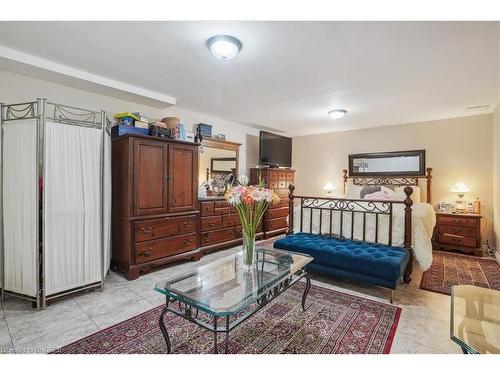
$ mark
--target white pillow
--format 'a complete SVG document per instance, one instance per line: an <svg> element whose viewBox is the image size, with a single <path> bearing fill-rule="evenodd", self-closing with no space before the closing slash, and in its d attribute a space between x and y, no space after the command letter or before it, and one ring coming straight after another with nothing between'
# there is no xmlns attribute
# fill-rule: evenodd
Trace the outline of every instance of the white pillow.
<svg viewBox="0 0 500 375"><path fill-rule="evenodd" d="M350 199L360 199L361 189L362 191L362 186L358 185L355 185L351 183L347 183L346 188L345 197L343 198Z"/></svg>
<svg viewBox="0 0 500 375"><path fill-rule="evenodd" d="M410 186L413 188L413 192L411 196L410 196L414 204L416 203L420 203L421 201L420 196L421 198L421 194L419 186ZM397 199L404 200L406 197L406 193L405 195L404 190L405 186L398 186L400 187L396 187L395 192L397 196Z"/></svg>

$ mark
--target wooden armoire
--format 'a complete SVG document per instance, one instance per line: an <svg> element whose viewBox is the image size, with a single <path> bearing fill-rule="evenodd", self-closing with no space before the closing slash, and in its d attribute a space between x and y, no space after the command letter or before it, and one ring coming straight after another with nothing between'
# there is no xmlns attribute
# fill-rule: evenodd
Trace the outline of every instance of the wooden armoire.
<svg viewBox="0 0 500 375"><path fill-rule="evenodd" d="M266 167L262 168L250 168L250 181L253 186L259 184L259 179L263 179L266 188L272 189L281 198L278 204L269 206L262 220L265 237L268 238L287 233L288 229L289 203L288 195L289 193L288 187L294 183L295 170L287 168L276 168Z"/></svg>
<svg viewBox="0 0 500 375"><path fill-rule="evenodd" d="M112 266L123 272L128 279L135 279L142 273L154 268L179 259L199 259L201 255L197 238L198 212L197 192L198 186L198 145L191 143L147 136L128 135L115 138L112 142Z"/></svg>

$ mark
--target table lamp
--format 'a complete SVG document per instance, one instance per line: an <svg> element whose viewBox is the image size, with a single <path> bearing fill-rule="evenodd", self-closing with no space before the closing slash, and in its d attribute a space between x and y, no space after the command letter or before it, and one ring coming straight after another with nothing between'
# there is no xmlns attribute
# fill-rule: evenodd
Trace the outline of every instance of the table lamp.
<svg viewBox="0 0 500 375"><path fill-rule="evenodd" d="M331 194L334 189L335 191L335 187L332 182L327 182L323 187L323 188L327 193L329 195Z"/></svg>
<svg viewBox="0 0 500 375"><path fill-rule="evenodd" d="M451 188L451 192L457 193L458 197L456 201L455 210L458 212L465 212L465 204L463 201L464 193L466 193L470 192L470 189L462 182L458 182Z"/></svg>

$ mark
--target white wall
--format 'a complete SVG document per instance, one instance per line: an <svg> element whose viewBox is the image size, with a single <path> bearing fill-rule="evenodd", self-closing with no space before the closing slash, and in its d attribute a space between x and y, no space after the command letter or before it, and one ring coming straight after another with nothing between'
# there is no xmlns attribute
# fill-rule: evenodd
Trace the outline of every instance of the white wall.
<svg viewBox="0 0 500 375"><path fill-rule="evenodd" d="M193 124L201 122L213 125L213 134L221 133L225 134L228 141L242 143L240 150L240 173L246 173L247 169L246 160L246 135L258 135L259 130L231 121L224 120L210 115L200 113L174 106L164 109L154 108L74 88L6 71L0 69L0 101L6 104L34 100L38 97L44 98L57 103L85 108L93 110L104 110L112 114L126 111L139 112L154 118L160 118L168 116L178 116L190 131Z"/></svg>
<svg viewBox="0 0 500 375"><path fill-rule="evenodd" d="M486 228L484 239L492 240L493 214L493 173L492 114L482 115L443 120L342 132L297 137L293 138L293 165L296 170L296 185L298 194L324 195L322 187L327 181L333 182L336 187L335 195L342 195L342 170L348 166L348 155L356 153L411 150L426 149L426 165L433 168L432 203L436 204L441 201L455 201L457 196L450 191L451 186L461 180L472 190L464 198L471 201L478 196L482 203L483 224Z"/></svg>
<svg viewBox="0 0 500 375"><path fill-rule="evenodd" d="M492 138L493 144L493 196L494 218L494 225L493 229L497 253L500 254L500 102L493 114L493 134Z"/></svg>

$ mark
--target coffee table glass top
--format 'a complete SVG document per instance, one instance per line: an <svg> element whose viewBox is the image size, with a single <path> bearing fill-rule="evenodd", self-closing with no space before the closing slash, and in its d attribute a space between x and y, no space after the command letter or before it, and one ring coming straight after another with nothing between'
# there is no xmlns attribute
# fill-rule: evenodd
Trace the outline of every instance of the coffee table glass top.
<svg viewBox="0 0 500 375"><path fill-rule="evenodd" d="M250 272L244 267L242 252L231 255L198 267L196 270L156 283L155 290L177 300L188 303L192 306L215 316L226 316L235 314L242 310L261 297L269 290L295 273L299 273L308 263L312 261L312 257L304 254L275 249L256 249L256 263Z"/></svg>
<svg viewBox="0 0 500 375"><path fill-rule="evenodd" d="M466 353L500 353L500 291L493 290L469 285L452 286L451 305L451 336L452 340L459 344Z"/></svg>

